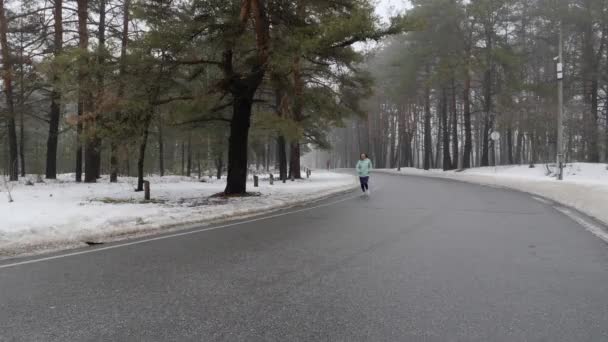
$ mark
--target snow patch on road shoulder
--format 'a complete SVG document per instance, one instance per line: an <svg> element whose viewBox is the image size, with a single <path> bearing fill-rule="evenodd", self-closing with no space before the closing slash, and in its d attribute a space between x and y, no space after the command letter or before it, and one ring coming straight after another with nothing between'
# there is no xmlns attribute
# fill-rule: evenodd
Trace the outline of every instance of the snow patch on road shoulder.
<svg viewBox="0 0 608 342"><path fill-rule="evenodd" d="M149 177L154 202L142 203L143 194L134 192L134 178L121 178L118 183L111 184L104 178L96 184L78 184L71 181L71 175L62 175L60 179L30 186L23 182L13 185L12 196L16 201L9 203L0 197L0 258L19 254L84 246L84 241L113 241L133 236L180 229L188 225L214 223L229 219L245 217L309 203L354 189L357 185L356 179L351 175L319 171L314 171L311 178L286 183L276 182L272 187L267 180L260 180L260 188L254 188L252 183L247 185L249 190L260 192L259 196L227 199L210 197L223 190L226 182L209 179L201 182L194 178L173 176L165 177Z"/></svg>

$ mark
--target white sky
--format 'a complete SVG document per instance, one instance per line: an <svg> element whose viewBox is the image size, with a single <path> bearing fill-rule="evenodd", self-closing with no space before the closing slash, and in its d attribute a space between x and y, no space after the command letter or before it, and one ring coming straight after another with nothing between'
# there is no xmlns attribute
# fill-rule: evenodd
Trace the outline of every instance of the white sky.
<svg viewBox="0 0 608 342"><path fill-rule="evenodd" d="M411 6L408 0L376 0L377 5L376 6L376 10L377 14L384 18L387 18L394 14L400 13L405 9Z"/></svg>

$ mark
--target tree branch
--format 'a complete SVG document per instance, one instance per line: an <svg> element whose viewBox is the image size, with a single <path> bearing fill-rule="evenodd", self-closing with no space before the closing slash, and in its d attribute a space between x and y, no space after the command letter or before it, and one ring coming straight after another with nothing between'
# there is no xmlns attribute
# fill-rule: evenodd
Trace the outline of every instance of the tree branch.
<svg viewBox="0 0 608 342"><path fill-rule="evenodd" d="M177 101L183 101L192 100L196 99L192 96L178 96L176 97L172 97L164 99L159 99L151 102L152 105L161 105L166 104Z"/></svg>
<svg viewBox="0 0 608 342"><path fill-rule="evenodd" d="M222 62L209 60L201 59L199 60L178 60L172 61L172 63L182 65L194 65L207 64L219 66L222 66L223 64Z"/></svg>

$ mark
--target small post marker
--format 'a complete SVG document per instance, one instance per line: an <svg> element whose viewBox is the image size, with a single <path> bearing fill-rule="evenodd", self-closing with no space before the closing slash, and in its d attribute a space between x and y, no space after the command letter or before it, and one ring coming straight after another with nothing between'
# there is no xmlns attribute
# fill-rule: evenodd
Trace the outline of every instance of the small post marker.
<svg viewBox="0 0 608 342"><path fill-rule="evenodd" d="M259 177L256 175L253 176L254 183L254 187L259 187Z"/></svg>
<svg viewBox="0 0 608 342"><path fill-rule="evenodd" d="M150 201L151 198L150 193L150 182L148 181L144 181L144 197L146 201Z"/></svg>
<svg viewBox="0 0 608 342"><path fill-rule="evenodd" d="M270 174L270 179L269 177L270 181L270 185L274 185L274 175L272 174Z"/></svg>

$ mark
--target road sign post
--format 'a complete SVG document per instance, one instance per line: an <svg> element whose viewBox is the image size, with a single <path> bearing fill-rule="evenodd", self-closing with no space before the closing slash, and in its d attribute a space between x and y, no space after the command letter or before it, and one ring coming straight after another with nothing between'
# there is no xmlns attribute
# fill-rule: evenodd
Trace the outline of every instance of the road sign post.
<svg viewBox="0 0 608 342"><path fill-rule="evenodd" d="M558 89L558 102L557 125L557 130L556 149L557 154L556 159L558 171L558 180L563 180L563 161L564 157L563 150L563 81L564 77L563 64L563 37L561 24L560 22L559 35L559 53L556 70L557 71Z"/></svg>

